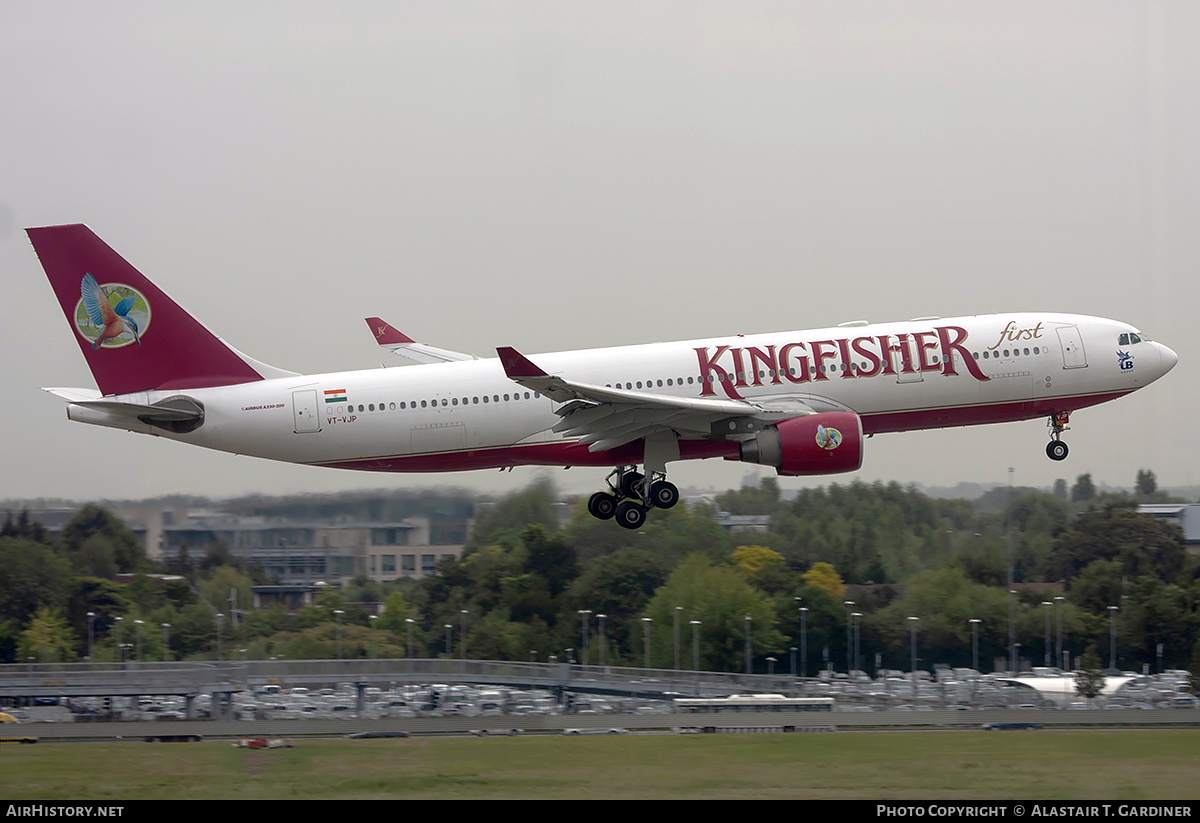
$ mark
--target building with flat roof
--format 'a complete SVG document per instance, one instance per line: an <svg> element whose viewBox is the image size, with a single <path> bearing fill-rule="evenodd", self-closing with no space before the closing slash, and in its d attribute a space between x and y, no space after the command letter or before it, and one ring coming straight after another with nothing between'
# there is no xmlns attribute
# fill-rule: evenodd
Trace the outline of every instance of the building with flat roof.
<svg viewBox="0 0 1200 823"><path fill-rule="evenodd" d="M1143 514L1149 514L1157 518L1167 520L1179 525L1184 534L1185 544L1189 552L1200 553L1200 504L1179 504L1146 504L1138 506L1137 511Z"/></svg>
<svg viewBox="0 0 1200 823"><path fill-rule="evenodd" d="M378 521L347 519L296 521L279 517L239 516L210 511L189 512L180 522L161 526L161 557L168 561L186 554L196 560L214 543L223 542L232 555L262 568L266 574L283 584L304 586L322 583L341 587L359 576L383 582L406 578L419 579L434 572L436 564L445 558L460 558L463 545L431 545L429 518L415 517L397 521Z"/></svg>

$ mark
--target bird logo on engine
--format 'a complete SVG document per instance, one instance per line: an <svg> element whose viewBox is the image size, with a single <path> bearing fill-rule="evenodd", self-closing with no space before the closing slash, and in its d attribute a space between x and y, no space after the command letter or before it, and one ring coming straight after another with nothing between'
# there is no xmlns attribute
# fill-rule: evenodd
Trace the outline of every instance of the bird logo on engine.
<svg viewBox="0 0 1200 823"><path fill-rule="evenodd" d="M840 431L834 428L818 425L815 440L818 446L825 450L833 450L839 447L843 439Z"/></svg>

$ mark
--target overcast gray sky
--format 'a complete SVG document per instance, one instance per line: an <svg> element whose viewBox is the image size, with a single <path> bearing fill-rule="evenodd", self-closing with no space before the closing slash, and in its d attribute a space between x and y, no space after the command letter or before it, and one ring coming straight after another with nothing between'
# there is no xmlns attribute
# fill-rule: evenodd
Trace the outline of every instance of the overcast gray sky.
<svg viewBox="0 0 1200 823"><path fill-rule="evenodd" d="M380 2L31 3L0 0L0 258L7 311L0 327L7 416L0 451L0 497L130 498L173 492L218 495L457 484L498 491L521 486L541 469L444 475L372 475L276 464L66 421L62 402L39 387L95 385L23 231L26 226L83 221L209 327L261 361L303 372L399 364L377 348L361 318L377 314L423 342L489 357L504 344L532 352L930 316L1051 309L1121 318L1177 350L1181 364L1163 380L1128 399L1076 414L1065 464L1046 459L1044 421L882 436L869 441L861 478L944 485L974 481L1041 485L1089 471L1097 482L1130 487L1138 467L1152 468L1163 485L1200 483L1196 316L1200 251L1200 4L1193 2L864 3ZM748 466L710 461L672 465L680 486L738 486ZM570 490L597 488L604 471L551 472Z"/></svg>

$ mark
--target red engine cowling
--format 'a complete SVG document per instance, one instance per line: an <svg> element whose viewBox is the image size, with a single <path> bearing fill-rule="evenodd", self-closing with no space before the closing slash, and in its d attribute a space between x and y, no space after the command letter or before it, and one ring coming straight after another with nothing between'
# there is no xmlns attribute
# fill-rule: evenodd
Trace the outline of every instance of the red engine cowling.
<svg viewBox="0 0 1200 823"><path fill-rule="evenodd" d="M763 429L754 439L741 445L741 460L775 467L780 476L801 476L830 474L854 471L861 467L863 438L861 419L852 412L829 412L789 419Z"/></svg>

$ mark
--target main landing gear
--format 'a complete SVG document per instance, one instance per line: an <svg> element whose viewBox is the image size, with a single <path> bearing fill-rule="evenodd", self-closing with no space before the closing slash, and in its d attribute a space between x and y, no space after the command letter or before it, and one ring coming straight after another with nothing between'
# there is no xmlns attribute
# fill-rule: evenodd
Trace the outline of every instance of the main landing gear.
<svg viewBox="0 0 1200 823"><path fill-rule="evenodd" d="M1069 428L1069 412L1060 412L1050 416L1047 424L1051 431L1051 439L1046 448L1047 455L1051 460L1060 461L1065 459L1069 452L1068 445L1060 440L1061 433Z"/></svg>
<svg viewBox="0 0 1200 823"><path fill-rule="evenodd" d="M650 472L650 478L636 471L636 466L621 466L613 470L606 480L610 491L593 493L588 502L588 512L600 520L615 519L619 526L629 529L638 529L644 524L648 510L652 507L667 509L673 507L679 500L679 488L666 480L665 472Z"/></svg>

